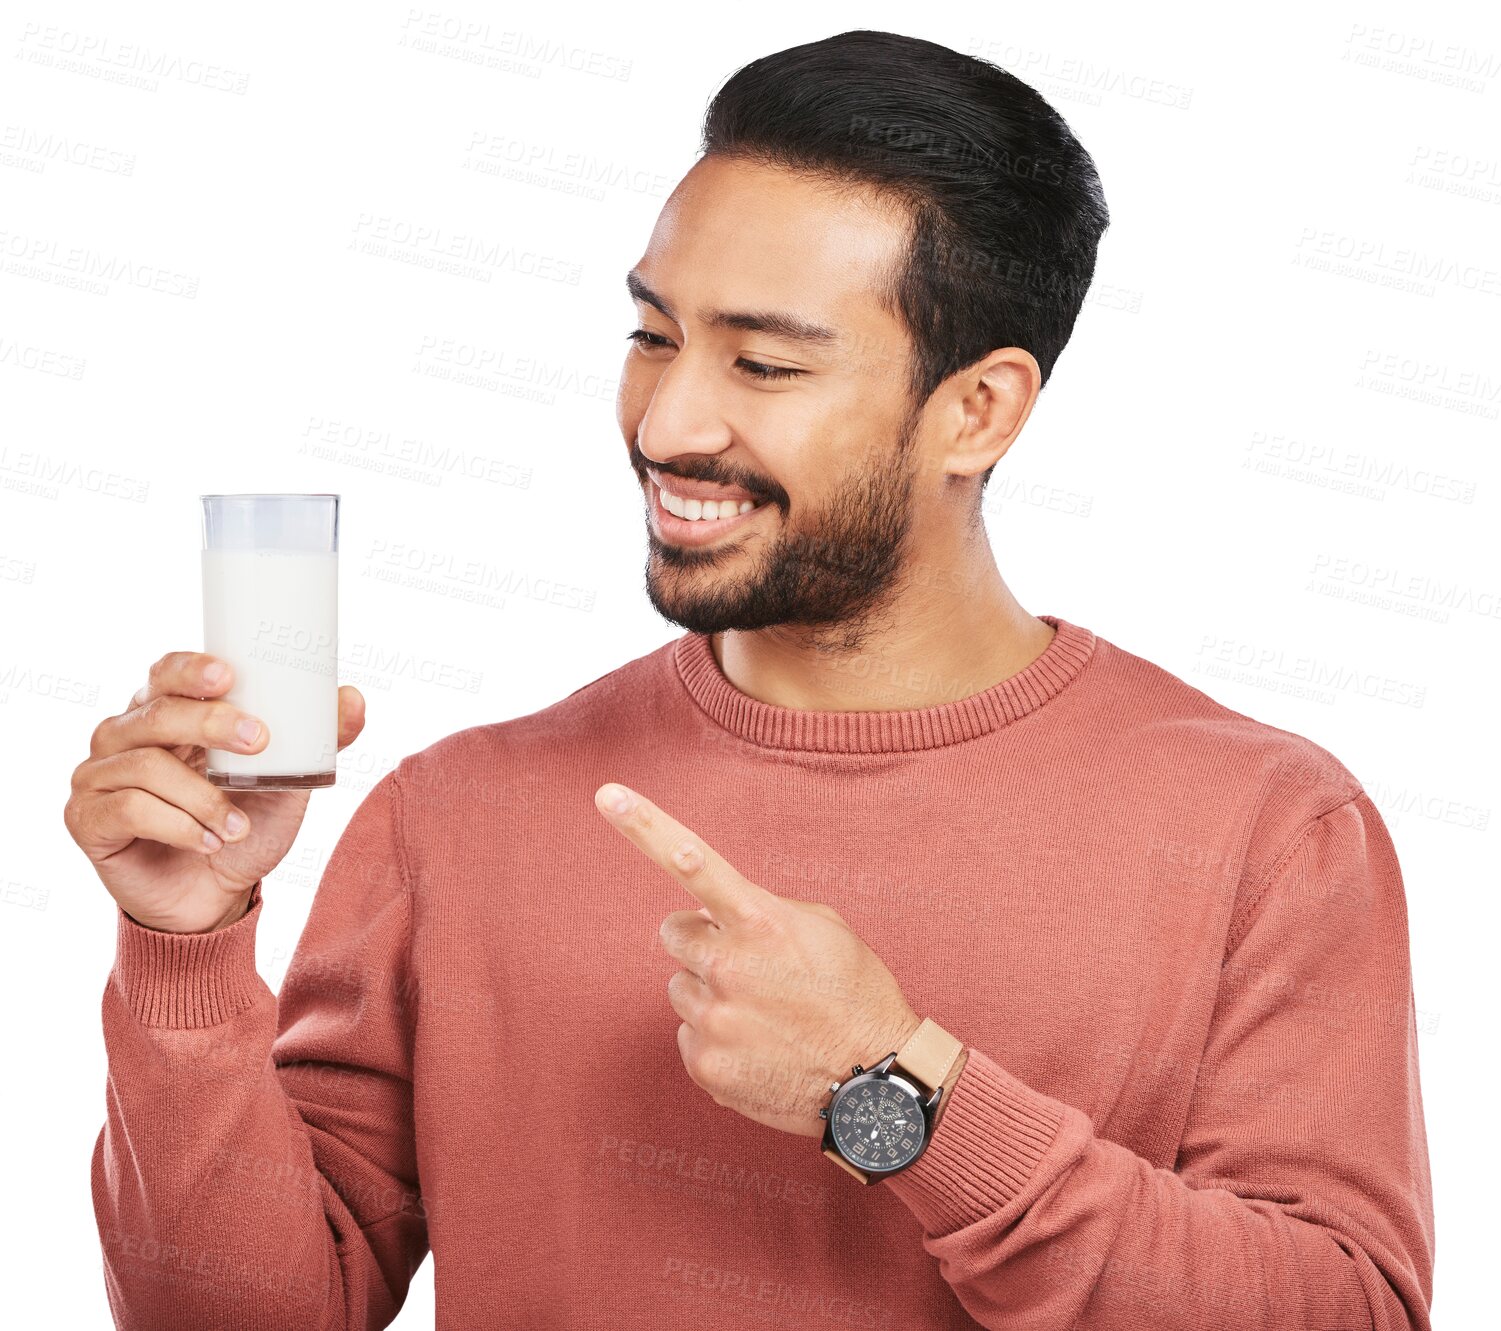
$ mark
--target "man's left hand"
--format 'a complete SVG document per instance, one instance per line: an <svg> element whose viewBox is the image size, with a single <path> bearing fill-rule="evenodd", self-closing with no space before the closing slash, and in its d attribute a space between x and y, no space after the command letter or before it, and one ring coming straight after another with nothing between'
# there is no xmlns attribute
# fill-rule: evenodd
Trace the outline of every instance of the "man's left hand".
<svg viewBox="0 0 1501 1331"><path fill-rule="evenodd" d="M675 878L702 906L667 914L659 931L664 948L682 967L667 983L668 1000L682 1020L676 1037L687 1074L718 1103L773 1128L814 1138L823 1134L818 1112L828 1101L830 1083L847 1079L854 1064L871 1065L900 1048L921 1023L888 968L831 907L822 903L781 897L749 881L699 837L635 791L611 782L596 791L596 808L635 846ZM609 799L623 793L630 805L617 813Z"/></svg>

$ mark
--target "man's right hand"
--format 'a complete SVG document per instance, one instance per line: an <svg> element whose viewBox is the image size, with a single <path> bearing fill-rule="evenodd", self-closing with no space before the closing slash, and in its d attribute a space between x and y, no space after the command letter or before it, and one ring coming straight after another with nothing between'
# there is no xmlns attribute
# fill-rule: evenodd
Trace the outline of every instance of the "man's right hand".
<svg viewBox="0 0 1501 1331"><path fill-rule="evenodd" d="M229 792L204 777L208 747L243 753L259 753L270 740L264 723L248 742L235 733L238 723L258 720L219 698L233 683L232 668L219 658L196 652L171 652L150 668L148 681L122 712L101 722L92 733L90 756L75 769L63 821L122 910L147 928L180 933L203 933L232 924L243 916L253 886L282 860L301 826L311 791L301 790ZM339 687L338 747L342 751L364 728L364 698L355 687ZM216 665L221 672L211 680L205 672Z"/></svg>

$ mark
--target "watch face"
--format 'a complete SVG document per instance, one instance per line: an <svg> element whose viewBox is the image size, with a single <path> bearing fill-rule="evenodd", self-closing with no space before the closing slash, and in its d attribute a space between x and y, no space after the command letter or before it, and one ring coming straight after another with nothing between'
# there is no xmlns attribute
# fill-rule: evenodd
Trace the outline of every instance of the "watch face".
<svg viewBox="0 0 1501 1331"><path fill-rule="evenodd" d="M868 1172L900 1168L914 1159L922 1144L926 1127L921 1105L917 1097L900 1082L883 1078L859 1082L840 1092L830 1110L830 1122L835 1145L848 1160Z"/></svg>

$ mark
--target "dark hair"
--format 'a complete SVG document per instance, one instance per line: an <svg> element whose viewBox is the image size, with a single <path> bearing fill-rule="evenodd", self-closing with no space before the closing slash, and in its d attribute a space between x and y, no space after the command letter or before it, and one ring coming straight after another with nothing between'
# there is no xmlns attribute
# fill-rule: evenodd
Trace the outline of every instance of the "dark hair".
<svg viewBox="0 0 1501 1331"><path fill-rule="evenodd" d="M1093 275L1097 246L1110 218L1094 163L1060 115L1030 86L994 64L922 39L881 31L854 30L757 58L734 73L717 92L704 114L703 153L748 159L828 179L841 187L873 186L892 193L905 204L912 223L910 256L880 287L879 298L905 325L916 349L908 380L914 411L944 379L1000 346L1020 346L1036 357L1044 385L1072 330Z"/></svg>

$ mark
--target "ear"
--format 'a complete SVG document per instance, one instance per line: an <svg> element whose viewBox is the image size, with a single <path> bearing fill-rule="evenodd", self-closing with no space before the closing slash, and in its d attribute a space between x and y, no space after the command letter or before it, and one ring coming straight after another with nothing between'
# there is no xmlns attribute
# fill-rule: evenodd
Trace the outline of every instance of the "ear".
<svg viewBox="0 0 1501 1331"><path fill-rule="evenodd" d="M965 477L981 475L1004 456L1025 425L1042 386L1040 368L1031 353L1017 347L997 349L969 367L951 376L939 391L951 394L944 418L951 429L943 470L950 475Z"/></svg>

